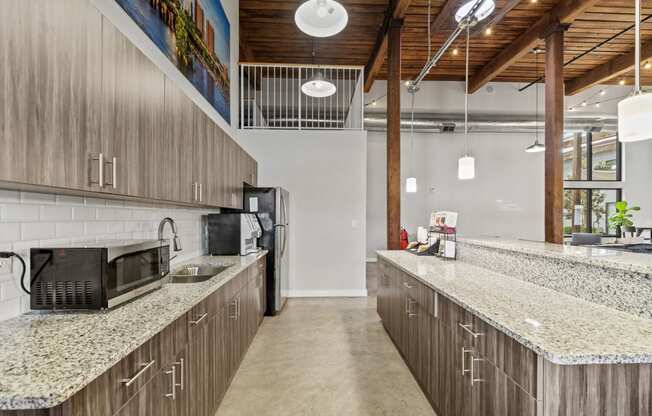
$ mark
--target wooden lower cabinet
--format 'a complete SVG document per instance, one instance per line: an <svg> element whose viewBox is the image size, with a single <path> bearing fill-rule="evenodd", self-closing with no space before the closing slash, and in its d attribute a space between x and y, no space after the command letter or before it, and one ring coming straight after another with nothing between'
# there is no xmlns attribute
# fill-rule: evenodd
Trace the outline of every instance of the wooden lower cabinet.
<svg viewBox="0 0 652 416"><path fill-rule="evenodd" d="M265 261L264 255L259 261L251 265L145 343L61 405L51 409L20 411L0 411L0 416L199 416L213 416L257 331L261 321L260 284L257 278Z"/></svg>
<svg viewBox="0 0 652 416"><path fill-rule="evenodd" d="M386 330L397 347L438 416L652 416L652 364L607 365L559 365L553 364L444 296L420 283L416 284L414 278L383 259L379 259L379 283L377 309Z"/></svg>

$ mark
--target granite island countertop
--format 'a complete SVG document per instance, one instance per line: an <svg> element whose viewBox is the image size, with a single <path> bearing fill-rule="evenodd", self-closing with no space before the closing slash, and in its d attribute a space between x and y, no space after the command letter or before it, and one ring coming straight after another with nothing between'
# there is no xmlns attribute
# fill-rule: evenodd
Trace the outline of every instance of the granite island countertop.
<svg viewBox="0 0 652 416"><path fill-rule="evenodd" d="M466 237L457 239L462 244L468 244L482 247L509 251L583 263L590 265L652 275L652 254L628 252L601 247L581 246L575 246L563 244L555 244L537 241L509 239L497 237L486 237L470 238Z"/></svg>
<svg viewBox="0 0 652 416"><path fill-rule="evenodd" d="M267 253L262 251L248 256L212 256L198 257L182 263L232 263L232 266L205 282L190 284L166 284L162 288L109 311L97 312L52 312L46 313L32 312L0 323L0 410L15 409L40 409L54 407L68 399L193 307Z"/></svg>
<svg viewBox="0 0 652 416"><path fill-rule="evenodd" d="M637 363L652 363L652 321L587 301L461 261L444 260L436 257L418 256L402 251L377 251L378 255L484 320L491 325L515 339L553 363L564 365Z"/></svg>

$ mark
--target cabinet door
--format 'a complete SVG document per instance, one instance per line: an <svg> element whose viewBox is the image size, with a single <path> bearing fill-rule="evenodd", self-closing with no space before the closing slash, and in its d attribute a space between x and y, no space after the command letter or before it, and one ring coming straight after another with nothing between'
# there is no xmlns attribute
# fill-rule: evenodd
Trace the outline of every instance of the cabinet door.
<svg viewBox="0 0 652 416"><path fill-rule="evenodd" d="M231 139L227 134L224 138L225 149L223 166L225 167L226 187L226 192L227 200L224 206L231 208L242 208L242 189L243 187L240 169L241 161L240 148L236 142Z"/></svg>
<svg viewBox="0 0 652 416"><path fill-rule="evenodd" d="M210 371L208 366L209 360L209 326L210 316L203 301L187 313L188 321L188 338L189 360L188 370L189 376L189 390L190 394L189 401L190 414L198 416L202 416L209 415L208 400L209 393L208 389Z"/></svg>
<svg viewBox="0 0 652 416"><path fill-rule="evenodd" d="M470 372L470 362L472 353L465 343L463 338L459 336L456 329L441 325L439 335L439 367L440 371L438 380L439 392L437 403L440 403L440 410L443 416L470 416L472 412L472 392L469 378Z"/></svg>
<svg viewBox="0 0 652 416"><path fill-rule="evenodd" d="M99 107L101 95L101 60L102 41L101 37L102 17L92 4L85 0L69 0L63 7L60 2L44 0L5 2L0 10L0 54L3 58L0 67L0 181L16 182L81 190L98 190L90 184L91 155L100 152L100 122Z"/></svg>
<svg viewBox="0 0 652 416"><path fill-rule="evenodd" d="M237 293L227 305L226 324L226 341L227 373L229 382L235 373L240 363L242 338L241 309L241 294Z"/></svg>
<svg viewBox="0 0 652 416"><path fill-rule="evenodd" d="M226 182L223 163L224 141L224 136L222 131L218 126L211 122L210 128L207 133L211 136L208 141L207 158L207 169L205 202L210 205L215 206L224 206L226 195Z"/></svg>
<svg viewBox="0 0 652 416"><path fill-rule="evenodd" d="M164 397L164 384L169 387L170 379L162 370L157 375L150 380L144 387L121 408L117 412L114 416L169 416L173 415L173 411L171 405L171 399Z"/></svg>
<svg viewBox="0 0 652 416"><path fill-rule="evenodd" d="M408 364L412 369L415 376L427 395L429 395L431 382L430 376L431 362L430 349L431 335L431 315L413 299L409 298L409 307L407 315L408 337Z"/></svg>
<svg viewBox="0 0 652 416"><path fill-rule="evenodd" d="M150 197L154 194L148 172L161 167L159 141L164 136L165 122L164 115L165 111L164 98L165 83L164 76L158 68L146 57L116 28L105 18L102 25L102 60L103 64L101 122L102 152L106 159L104 182L108 185L103 189L108 192L133 196Z"/></svg>
<svg viewBox="0 0 652 416"><path fill-rule="evenodd" d="M226 391L228 379L226 364L227 364L226 358L225 347L226 331L224 326L225 320L224 316L225 312L224 307L217 315L210 319L208 323L208 378L209 376L207 403L212 412L216 410Z"/></svg>
<svg viewBox="0 0 652 416"><path fill-rule="evenodd" d="M209 136L212 122L199 107L193 105L193 155L191 159L192 167L192 173L193 179L191 184L192 196L192 201L198 203L202 203L205 198L204 193L204 184L207 183L208 171Z"/></svg>
<svg viewBox="0 0 652 416"><path fill-rule="evenodd" d="M159 138L159 144L153 155L159 163L149 163L149 179L153 185L152 198L174 201L192 202L192 169L193 164L188 149L192 149L193 143L192 137L193 109L194 104L174 82L165 78L165 133Z"/></svg>
<svg viewBox="0 0 652 416"><path fill-rule="evenodd" d="M536 399L517 386L515 382L489 361L483 358L476 358L473 364L473 375L476 380L473 384L473 416L536 416Z"/></svg>

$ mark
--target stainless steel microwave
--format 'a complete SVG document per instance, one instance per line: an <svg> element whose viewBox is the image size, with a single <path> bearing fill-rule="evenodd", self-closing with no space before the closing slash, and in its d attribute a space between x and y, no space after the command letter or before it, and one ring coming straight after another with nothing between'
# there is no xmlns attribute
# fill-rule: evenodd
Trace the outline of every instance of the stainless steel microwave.
<svg viewBox="0 0 652 416"><path fill-rule="evenodd" d="M169 273L170 250L168 240L114 240L57 247L35 248L30 250L30 307L35 310L98 310L111 308L143 294L161 287L163 278Z"/></svg>

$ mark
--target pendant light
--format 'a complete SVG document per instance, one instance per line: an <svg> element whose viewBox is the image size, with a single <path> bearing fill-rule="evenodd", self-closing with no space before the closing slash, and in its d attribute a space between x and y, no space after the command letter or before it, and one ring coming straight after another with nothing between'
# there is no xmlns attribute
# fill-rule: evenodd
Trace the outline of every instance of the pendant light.
<svg viewBox="0 0 652 416"><path fill-rule="evenodd" d="M545 151L545 146L539 142L539 126L538 122L539 114L539 83L535 83L536 92L536 96L535 127L536 131L535 136L535 142L531 145L524 150L529 153L537 153ZM539 62L539 54L543 52L540 48L534 48L533 52L535 55L535 68L537 80L539 77L539 70L538 66Z"/></svg>
<svg viewBox="0 0 652 416"><path fill-rule="evenodd" d="M413 139L414 123L414 109L415 95L419 88L419 87L412 85L408 86L408 90L411 94L411 113L410 136L410 161L409 168L412 174L406 179L406 193L417 193L417 180L413 173L414 158L413 145L414 137Z"/></svg>
<svg viewBox="0 0 652 416"><path fill-rule="evenodd" d="M495 2L492 0L484 0L479 6L471 18L477 22L481 21L488 17L495 9ZM477 0L471 0L460 7L456 13L455 18L458 23L462 21L469 13L476 4Z"/></svg>
<svg viewBox="0 0 652 416"><path fill-rule="evenodd" d="M633 95L619 102L618 107L618 133L619 141L624 142L634 142L652 139L652 94L642 92L640 86L640 0L636 0L635 21L635 89Z"/></svg>
<svg viewBox="0 0 652 416"><path fill-rule="evenodd" d="M313 68L312 76L309 78L302 84L301 89L305 95L316 98L322 98L331 96L336 93L337 89L334 83L327 79L318 67L316 74ZM313 64L315 63L316 49L318 45L314 45L312 54Z"/></svg>
<svg viewBox="0 0 652 416"><path fill-rule="evenodd" d="M342 31L346 26L348 22L348 14L345 8L341 4L334 0L309 0L300 5L295 14L295 23L302 32L314 37L330 37Z"/></svg>
<svg viewBox="0 0 652 416"><path fill-rule="evenodd" d="M466 40L465 73L465 148L465 155L458 160L458 179L463 180L473 179L475 176L475 159L469 155L468 148L468 89L469 67L469 45L470 25L467 23L466 28L467 36Z"/></svg>

